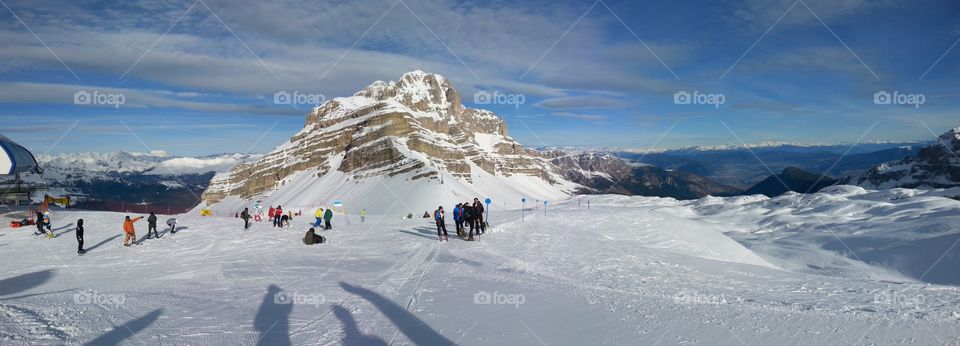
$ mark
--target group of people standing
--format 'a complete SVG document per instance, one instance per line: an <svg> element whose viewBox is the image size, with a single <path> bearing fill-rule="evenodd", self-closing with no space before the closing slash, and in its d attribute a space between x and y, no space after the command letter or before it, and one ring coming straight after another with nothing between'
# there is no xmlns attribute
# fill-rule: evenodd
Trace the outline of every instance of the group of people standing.
<svg viewBox="0 0 960 346"><path fill-rule="evenodd" d="M142 245L137 239L136 230L134 224L144 218L142 216L133 218L126 216L123 225L125 236L123 246L138 245ZM146 239L150 239L154 237L158 239L161 237L157 227L158 217L154 212L150 212L147 218L148 226L148 233ZM169 228L170 226L170 233L173 234L177 233L176 227L179 221L175 218L169 218L166 223ZM80 241L82 250L82 229L80 228L82 225L82 220L78 220L78 241Z"/></svg>
<svg viewBox="0 0 960 346"><path fill-rule="evenodd" d="M470 202L462 203L458 203L453 210L453 215L456 227L457 235L469 241L473 241L485 232L487 225L484 219L485 208L478 198L475 198L472 204ZM437 224L438 236L441 241L448 241L448 234L445 225L445 211L441 205L434 213L434 217ZM469 233L465 230L469 226Z"/></svg>

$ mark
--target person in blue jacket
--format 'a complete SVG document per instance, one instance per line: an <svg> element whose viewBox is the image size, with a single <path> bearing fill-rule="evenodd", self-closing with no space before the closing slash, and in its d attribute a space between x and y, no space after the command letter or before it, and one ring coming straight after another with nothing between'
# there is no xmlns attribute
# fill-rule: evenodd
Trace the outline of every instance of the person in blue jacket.
<svg viewBox="0 0 960 346"><path fill-rule="evenodd" d="M453 215L455 223L456 233L461 234L463 221L461 217L462 205L461 203L458 203L453 210Z"/></svg>

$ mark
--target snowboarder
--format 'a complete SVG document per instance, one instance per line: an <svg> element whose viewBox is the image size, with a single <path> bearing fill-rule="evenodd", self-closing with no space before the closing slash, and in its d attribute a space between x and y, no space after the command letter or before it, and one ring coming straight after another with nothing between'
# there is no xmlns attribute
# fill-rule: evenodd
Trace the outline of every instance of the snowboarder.
<svg viewBox="0 0 960 346"><path fill-rule="evenodd" d="M136 233L134 223L142 219L142 217L138 217L131 219L130 216L126 216L123 226L123 229L125 233L124 246L128 246L132 244L140 245L136 238Z"/></svg>
<svg viewBox="0 0 960 346"><path fill-rule="evenodd" d="M281 228L289 226L290 222L289 220L289 216L285 215L281 215L283 216L280 216L280 220L278 223Z"/></svg>
<svg viewBox="0 0 960 346"><path fill-rule="evenodd" d="M365 222L366 214L366 210L364 209L362 209L360 213L361 223Z"/></svg>
<svg viewBox="0 0 960 346"><path fill-rule="evenodd" d="M80 218L77 222L76 231L75 229L76 236L78 243L78 255L83 255L87 251L83 249L84 239L84 230L83 226L84 220Z"/></svg>
<svg viewBox="0 0 960 346"><path fill-rule="evenodd" d="M443 207L439 206L438 210L434 211L434 216L437 226L439 239L441 242L445 240L449 241L448 237L448 233L445 227L445 215Z"/></svg>
<svg viewBox="0 0 960 346"><path fill-rule="evenodd" d="M170 232L171 234L175 234L176 232L176 228L178 221L176 218L171 218L166 221L166 223L170 228Z"/></svg>
<svg viewBox="0 0 960 346"><path fill-rule="evenodd" d="M314 224L313 227L320 227L324 214L324 209L322 208L318 208L315 213L315 219L316 219Z"/></svg>
<svg viewBox="0 0 960 346"><path fill-rule="evenodd" d="M248 230L250 227L250 219L251 217L248 208L246 208L241 212L240 216L244 221L244 230Z"/></svg>
<svg viewBox="0 0 960 346"><path fill-rule="evenodd" d="M279 206L275 209L274 218L274 227L283 227L282 221L283 213L282 208L283 207Z"/></svg>
<svg viewBox="0 0 960 346"><path fill-rule="evenodd" d="M332 210L328 208L325 212L324 215L324 222L325 230L329 230L332 229L331 222L332 219L334 215L333 214Z"/></svg>
<svg viewBox="0 0 960 346"><path fill-rule="evenodd" d="M268 211L268 220L273 223L273 226L276 227L275 212L275 207L274 209L271 205Z"/></svg>
<svg viewBox="0 0 960 346"><path fill-rule="evenodd" d="M316 234L314 228L310 228L306 233L303 240L306 245L312 245L325 243L326 239L321 236Z"/></svg>
<svg viewBox="0 0 960 346"><path fill-rule="evenodd" d="M159 240L160 236L157 230L157 216L152 211L147 219L148 223L148 230L147 239L151 239L154 234Z"/></svg>

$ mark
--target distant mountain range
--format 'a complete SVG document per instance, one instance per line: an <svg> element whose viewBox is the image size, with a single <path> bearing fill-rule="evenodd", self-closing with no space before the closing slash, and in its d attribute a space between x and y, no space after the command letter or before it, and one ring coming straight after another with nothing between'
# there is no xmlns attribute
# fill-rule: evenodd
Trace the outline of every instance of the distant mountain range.
<svg viewBox="0 0 960 346"><path fill-rule="evenodd" d="M850 176L857 176L883 163L915 156L923 146L913 143L886 143L884 144L862 144L853 148L838 146L807 147L787 146L763 147L752 149L736 148L717 150L678 150L647 154L626 152L614 152L617 156L670 170L683 171L703 176L722 184L746 190L770 176L771 172L780 172L789 167L799 168L803 170L837 177ZM864 151L869 149L877 149L874 151ZM843 155L849 149L850 154Z"/></svg>
<svg viewBox="0 0 960 346"><path fill-rule="evenodd" d="M228 170L236 164L256 159L261 155L241 154L225 154L200 157L179 157L160 151L147 153L112 152L108 153L69 153L54 155L37 155L38 162L43 170L43 174L24 177L27 182L42 182L50 186L47 194L55 196L70 196L74 207L85 209L119 211L144 211L152 209L160 211L181 212L190 209L198 203L200 194L205 190L214 174ZM43 196L33 196L37 200Z"/></svg>

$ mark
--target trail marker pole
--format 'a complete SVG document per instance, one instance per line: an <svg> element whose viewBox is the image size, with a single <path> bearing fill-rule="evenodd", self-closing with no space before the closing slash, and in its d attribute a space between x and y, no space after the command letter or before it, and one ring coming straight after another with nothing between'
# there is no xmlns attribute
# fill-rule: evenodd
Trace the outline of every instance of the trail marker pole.
<svg viewBox="0 0 960 346"><path fill-rule="evenodd" d="M522 209L521 216L522 216L521 221L524 222L525 212L525 205L526 199L524 198L521 199L522 205L521 211Z"/></svg>
<svg viewBox="0 0 960 346"><path fill-rule="evenodd" d="M484 220L484 222L489 223L490 204L491 204L492 201L489 197L485 199L486 209L486 216Z"/></svg>

